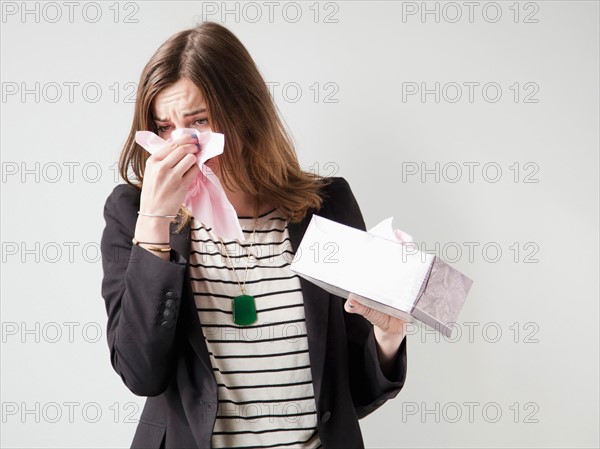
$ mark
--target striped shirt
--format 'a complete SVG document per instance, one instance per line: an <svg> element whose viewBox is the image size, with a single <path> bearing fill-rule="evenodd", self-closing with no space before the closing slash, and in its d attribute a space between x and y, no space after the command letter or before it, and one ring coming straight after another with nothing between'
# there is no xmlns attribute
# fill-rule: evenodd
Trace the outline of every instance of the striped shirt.
<svg viewBox="0 0 600 449"><path fill-rule="evenodd" d="M253 239L254 217L237 216L247 241L240 245L237 240L224 240L224 246L213 231L194 218L191 233L190 275L195 302L218 388L218 410L212 437L212 447L293 448L322 448L317 431L316 408L310 366L303 300L299 277L289 269L294 254L285 220L276 208L258 216L256 231ZM258 320L254 324L241 327L233 323L232 298L242 294L239 283L245 285L246 294L252 295L255 299ZM257 258L246 256L253 253Z"/></svg>

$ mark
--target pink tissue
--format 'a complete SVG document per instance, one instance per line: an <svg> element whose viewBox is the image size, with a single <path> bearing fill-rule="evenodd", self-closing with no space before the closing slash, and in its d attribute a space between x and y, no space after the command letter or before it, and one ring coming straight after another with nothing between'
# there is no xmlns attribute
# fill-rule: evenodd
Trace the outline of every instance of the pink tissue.
<svg viewBox="0 0 600 449"><path fill-rule="evenodd" d="M236 211L231 204L218 178L210 168L204 164L207 160L223 153L224 147L224 134L214 133L210 131L201 132L193 128L183 128L172 131L171 140L185 134L194 135L198 138L200 154L197 162L201 171L194 183L190 186L183 203L197 220L213 230L213 232L224 239L233 239L241 242L245 240L237 215ZM135 138L137 143L150 153L154 153L169 143L150 131L138 131Z"/></svg>

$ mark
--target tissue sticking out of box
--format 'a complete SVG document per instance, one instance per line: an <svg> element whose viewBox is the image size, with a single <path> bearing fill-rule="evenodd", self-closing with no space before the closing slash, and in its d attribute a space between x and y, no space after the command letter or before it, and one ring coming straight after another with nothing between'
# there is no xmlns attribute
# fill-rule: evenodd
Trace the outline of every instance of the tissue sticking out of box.
<svg viewBox="0 0 600 449"><path fill-rule="evenodd" d="M472 284L471 280L436 256L419 251L407 242L412 242L412 236L401 233L403 243L399 242L392 228L392 216L366 232L314 214L311 220L290 266L291 270L334 295L347 298L351 291L365 305L405 320L415 319L422 322L449 337Z"/></svg>

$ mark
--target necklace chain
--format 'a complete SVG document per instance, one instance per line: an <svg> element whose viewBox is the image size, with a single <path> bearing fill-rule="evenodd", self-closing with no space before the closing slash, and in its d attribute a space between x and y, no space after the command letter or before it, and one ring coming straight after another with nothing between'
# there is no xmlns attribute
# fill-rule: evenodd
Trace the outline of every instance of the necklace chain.
<svg viewBox="0 0 600 449"><path fill-rule="evenodd" d="M242 294L246 294L245 290L245 286L247 278L247 274L249 266L248 262L246 265L244 280L244 284L240 284L239 278L236 270L231 259L223 241L222 237L219 236L219 239L222 245L228 260L231 263L233 271L239 286L241 290ZM252 242L250 248L250 253L256 260L257 258L252 251L253 246L255 242L255 235L258 221L258 217L255 217L254 225L254 229L252 235ZM246 252L246 253L249 258L248 251Z"/></svg>

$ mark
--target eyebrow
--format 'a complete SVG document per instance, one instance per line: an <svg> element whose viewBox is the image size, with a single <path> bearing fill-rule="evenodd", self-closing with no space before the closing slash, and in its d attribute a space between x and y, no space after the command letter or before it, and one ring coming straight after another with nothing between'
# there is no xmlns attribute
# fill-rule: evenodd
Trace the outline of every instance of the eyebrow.
<svg viewBox="0 0 600 449"><path fill-rule="evenodd" d="M186 112L182 115L185 117L193 116L207 111L206 110L205 108L201 108L194 111L188 112ZM164 122L168 122L169 120L167 119L155 118L155 121Z"/></svg>

